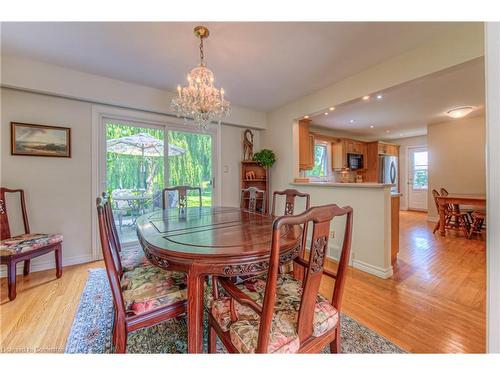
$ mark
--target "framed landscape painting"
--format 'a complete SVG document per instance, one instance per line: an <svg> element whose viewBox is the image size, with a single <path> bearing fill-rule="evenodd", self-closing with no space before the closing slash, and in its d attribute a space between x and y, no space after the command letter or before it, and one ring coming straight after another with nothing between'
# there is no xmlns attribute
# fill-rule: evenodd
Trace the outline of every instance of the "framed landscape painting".
<svg viewBox="0 0 500 375"><path fill-rule="evenodd" d="M30 124L11 122L11 155L57 157L71 157L71 128Z"/></svg>

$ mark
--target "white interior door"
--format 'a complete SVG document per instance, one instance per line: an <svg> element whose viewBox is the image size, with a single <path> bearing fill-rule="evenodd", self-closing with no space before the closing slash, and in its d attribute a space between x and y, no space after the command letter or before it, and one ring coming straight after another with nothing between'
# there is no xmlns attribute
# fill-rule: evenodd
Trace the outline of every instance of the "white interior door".
<svg viewBox="0 0 500 375"><path fill-rule="evenodd" d="M408 208L411 210L420 210L427 211L428 207L428 153L426 147L416 147L412 148L408 148L408 160L409 164L408 173Z"/></svg>

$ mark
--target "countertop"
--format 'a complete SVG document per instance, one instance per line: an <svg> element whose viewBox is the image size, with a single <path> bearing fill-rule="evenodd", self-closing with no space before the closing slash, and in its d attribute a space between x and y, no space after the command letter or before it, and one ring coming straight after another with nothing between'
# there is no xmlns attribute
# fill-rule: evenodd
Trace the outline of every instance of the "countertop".
<svg viewBox="0 0 500 375"><path fill-rule="evenodd" d="M329 182L325 182L314 181L310 182L291 182L291 185L300 186L328 187L342 187L365 188L381 188L390 187L392 184L372 183L367 182L363 183L349 183Z"/></svg>

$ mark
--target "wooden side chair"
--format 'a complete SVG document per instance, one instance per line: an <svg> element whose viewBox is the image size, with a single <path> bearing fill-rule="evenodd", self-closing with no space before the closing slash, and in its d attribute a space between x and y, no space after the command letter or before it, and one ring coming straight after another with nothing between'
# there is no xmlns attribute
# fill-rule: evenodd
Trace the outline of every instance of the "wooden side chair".
<svg viewBox="0 0 500 375"><path fill-rule="evenodd" d="M113 342L116 353L125 353L128 333L143 328L152 326L177 316L186 312L186 303L187 282L185 273L164 270L152 265L137 267L130 271L123 270L119 253L113 238L112 229L114 222L110 221L108 212L112 209L107 198L98 197L96 202L100 237L102 251L113 298L115 314L113 333Z"/></svg>
<svg viewBox="0 0 500 375"><path fill-rule="evenodd" d="M282 191L274 191L273 196L272 210L271 212L272 216L276 216L276 203L279 195L285 197L284 215L292 215L294 214L296 199L298 197L305 199L305 210L310 209L310 195L306 193L302 193L295 189L286 189ZM300 280L303 280L305 270L302 266L298 265L293 266L293 261L289 263L291 263L293 268L294 277ZM302 243L301 250L299 254L302 258L305 256L306 243L307 235L307 223L305 223L303 227ZM280 271L283 272L289 272L290 270L289 265L283 265Z"/></svg>
<svg viewBox="0 0 500 375"><path fill-rule="evenodd" d="M467 238L468 236L469 240L471 238L473 234L481 234L484 225L486 220L486 212L484 211L474 211L471 213L472 221Z"/></svg>
<svg viewBox="0 0 500 375"><path fill-rule="evenodd" d="M250 212L254 212L265 213L266 201L266 192L257 188L253 187L249 187L249 188L241 190L240 207Z"/></svg>
<svg viewBox="0 0 500 375"><path fill-rule="evenodd" d="M107 220L109 224L110 236L113 243L119 254L122 267L124 271L130 271L137 267L149 265L152 264L147 259L142 248L139 244L132 246L128 246L124 249L122 249L117 230L114 217L112 197L105 192L102 194L103 200L110 202L104 206Z"/></svg>
<svg viewBox="0 0 500 375"><path fill-rule="evenodd" d="M237 284L233 283L230 278L218 278L217 282L229 296L221 297L215 296L209 316L209 353L215 352L216 336L220 337L222 342L230 353L308 353L321 352L329 343L332 354L340 352L340 314L348 261L350 256L352 232L352 208L348 207L341 208L333 204L309 209L300 215L280 217L274 220L269 270L265 273ZM306 268L306 275L303 282L288 274L279 274L280 239L283 231L289 225L303 225L312 221L311 255L308 260L298 255L294 262ZM344 238L338 268L336 273L324 269L324 261L326 256L331 222L333 218L344 216L346 220ZM335 284L331 301L318 293L322 275L334 278Z"/></svg>
<svg viewBox="0 0 500 375"><path fill-rule="evenodd" d="M45 254L54 251L55 255L56 271L56 278L62 277L62 248L63 236L59 234L30 233L25 197L23 189L11 189L0 186L0 229L1 233L0 244L0 264L7 264L8 291L9 299L13 301L16 297L16 273L17 263L24 261L23 275L27 276L30 271L30 263L31 259ZM19 194L24 227L24 234L11 237L6 201L5 196L6 193L14 193Z"/></svg>
<svg viewBox="0 0 500 375"><path fill-rule="evenodd" d="M188 191L197 191L199 199L199 207L203 206L202 205L202 193L200 187L182 186L176 186L172 187L167 187L162 190L162 208L164 209L168 207L168 192L178 192L178 207L182 209L188 207L187 198Z"/></svg>
<svg viewBox="0 0 500 375"><path fill-rule="evenodd" d="M445 221L444 225L446 230L451 230L462 231L466 237L468 236L470 228L470 224L467 213L461 212L459 208L454 205L450 204L445 209ZM435 203L437 211L439 212L439 204L437 198L444 194L439 193L436 189L432 189L432 193ZM438 230L440 225L439 219L434 228L433 233L434 233ZM446 196L447 192L443 195Z"/></svg>

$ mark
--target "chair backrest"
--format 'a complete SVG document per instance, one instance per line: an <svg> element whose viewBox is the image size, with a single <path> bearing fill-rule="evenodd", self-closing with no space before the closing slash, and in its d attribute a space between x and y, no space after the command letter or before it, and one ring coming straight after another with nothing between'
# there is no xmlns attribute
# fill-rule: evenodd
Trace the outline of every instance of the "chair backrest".
<svg viewBox="0 0 500 375"><path fill-rule="evenodd" d="M337 271L334 277L335 281L332 300L332 305L340 312L342 298L345 282L348 261L350 256L352 235L352 215L353 211L351 207L345 207L341 208L334 204L310 208L300 215L290 216L282 216L275 219L273 223L273 230L269 270L263 304L257 347L256 352L262 353L267 351L271 326L276 300L277 280L280 263L280 240L282 232L282 228L291 225L303 225L307 223L312 223L312 233L309 260L299 256L294 261L307 269L303 284L303 291L299 311L297 325L297 331L300 341L304 342L312 336L314 312L323 271L324 261L327 253L331 222L334 217L345 216L345 229L342 247Z"/></svg>
<svg viewBox="0 0 500 375"><path fill-rule="evenodd" d="M440 194L443 196L445 196L449 195L449 193L445 188L441 188L440 190Z"/></svg>
<svg viewBox="0 0 500 375"><path fill-rule="evenodd" d="M108 230L110 233L110 238L119 253L122 249L115 223L114 216L112 208L113 207L113 203L111 195L110 195L103 191L102 196L103 200L107 203L104 205L106 217L107 218Z"/></svg>
<svg viewBox="0 0 500 375"><path fill-rule="evenodd" d="M284 215L293 215L294 213L295 203L296 197L302 197L306 199L305 208L306 210L310 208L310 195L306 193L302 193L295 189L287 189L282 191L275 191L273 194L272 212L272 216L275 216L276 212L275 213L276 207L276 203L278 195L285 196L285 200Z"/></svg>
<svg viewBox="0 0 500 375"><path fill-rule="evenodd" d="M250 188L242 189L241 192L240 207L247 210L251 212L257 212L264 213L266 205L266 194L264 190L261 190L255 187L248 187ZM261 200L260 210L259 208L259 200ZM248 201L246 204L246 199Z"/></svg>
<svg viewBox="0 0 500 375"><path fill-rule="evenodd" d="M28 234L30 233L28 218L26 207L24 191L23 189L11 189L3 187L0 187L0 241L11 237L10 227L8 217L6 201L5 193L18 193L20 197L20 202L22 214L25 233Z"/></svg>
<svg viewBox="0 0 500 375"><path fill-rule="evenodd" d="M187 208L188 204L187 203L187 195L188 191L194 191L192 190L198 191L199 201L199 207L203 206L202 205L202 195L200 187L193 187L184 185L182 186L177 186L164 188L162 191L162 207L163 209L167 208L168 204L168 193L172 191L177 191L178 195L178 208Z"/></svg>
<svg viewBox="0 0 500 375"><path fill-rule="evenodd" d="M450 212L459 211L460 211L459 206L454 204L448 204L447 207ZM445 188L441 188L440 191L441 196L448 196L449 194L449 193Z"/></svg>
<svg viewBox="0 0 500 375"><path fill-rule="evenodd" d="M117 313L124 317L126 315L124 301L121 288L121 277L123 273L119 253L112 238L111 227L114 223L109 223L109 210L111 210L111 205L105 194L103 197L97 197L96 204L98 216L98 224L100 237L101 247L103 254L106 269L112 292L114 305Z"/></svg>
<svg viewBox="0 0 500 375"><path fill-rule="evenodd" d="M439 213L439 205L438 200L437 198L441 196L439 192L435 189L432 190L432 195L434 199L434 201L436 208L438 211Z"/></svg>

